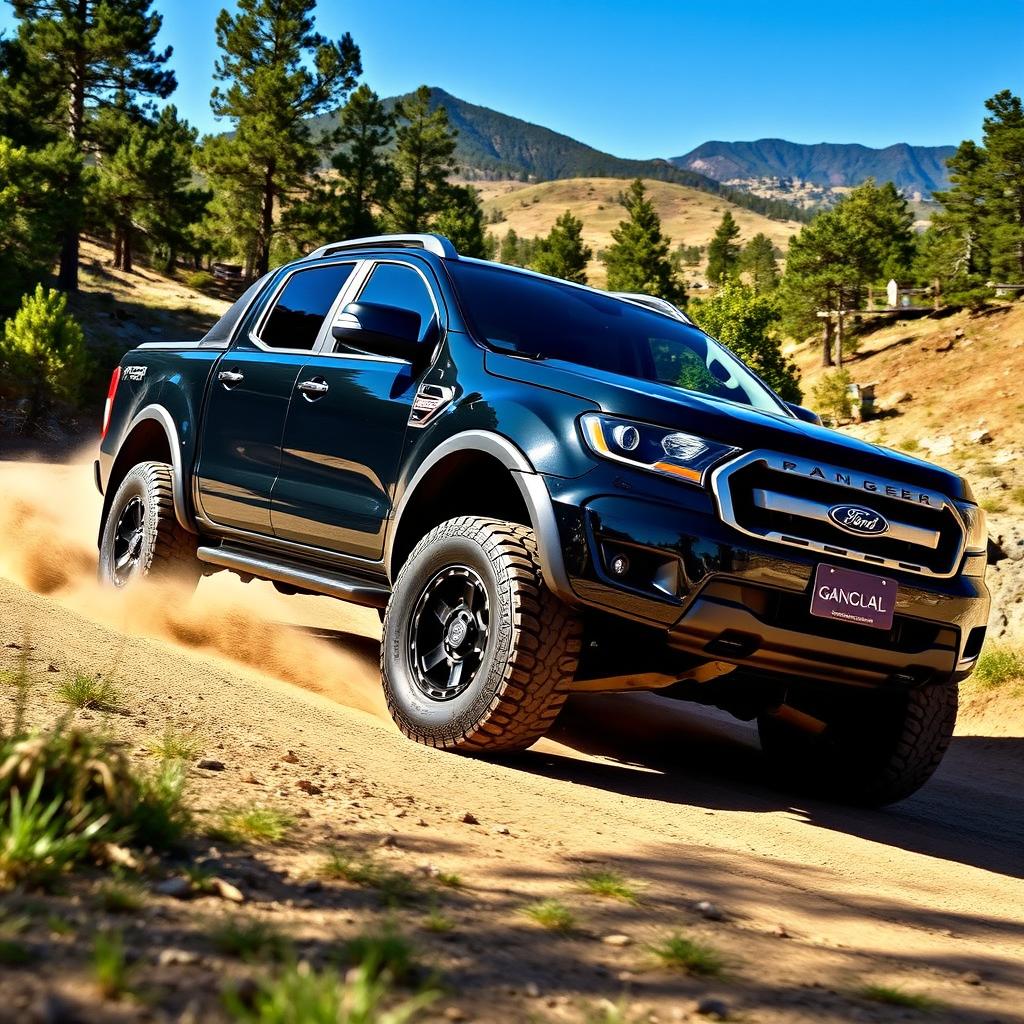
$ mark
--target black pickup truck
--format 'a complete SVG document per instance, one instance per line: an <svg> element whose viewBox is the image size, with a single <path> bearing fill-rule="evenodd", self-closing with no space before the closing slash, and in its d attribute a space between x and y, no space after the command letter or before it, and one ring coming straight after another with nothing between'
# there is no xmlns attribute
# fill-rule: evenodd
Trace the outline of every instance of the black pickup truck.
<svg viewBox="0 0 1024 1024"><path fill-rule="evenodd" d="M948 744L956 718L958 682L971 672L983 645L988 608L985 519L965 481L946 470L823 428L813 413L786 404L730 352L657 297L616 295L460 255L443 236L384 236L325 246L255 282L198 343L148 343L127 354L111 378L96 474L104 498L99 540L100 577L117 588L145 577L174 577L190 585L217 569L271 581L281 592L329 595L382 610L382 683L396 724L416 741L464 753L521 750L545 734L570 693L646 690L719 707L758 725L764 753L776 767L843 799L882 804L909 795L931 775Z"/></svg>

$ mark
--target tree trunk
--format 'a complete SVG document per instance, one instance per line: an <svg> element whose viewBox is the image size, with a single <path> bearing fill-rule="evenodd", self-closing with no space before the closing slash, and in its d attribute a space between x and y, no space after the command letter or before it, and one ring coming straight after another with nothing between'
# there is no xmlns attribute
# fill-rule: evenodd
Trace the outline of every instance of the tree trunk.
<svg viewBox="0 0 1024 1024"><path fill-rule="evenodd" d="M270 247L273 231L273 220L275 193L274 170L276 169L272 161L266 169L262 203L260 236L256 258L256 271L260 277L269 271Z"/></svg>
<svg viewBox="0 0 1024 1024"><path fill-rule="evenodd" d="M838 368L842 368L843 364L844 319L844 312L841 308L837 313L837 322L835 336L835 352L834 363Z"/></svg>
<svg viewBox="0 0 1024 1024"><path fill-rule="evenodd" d="M122 253L123 251L121 230L119 224L114 227L113 248L113 264L115 269L122 269Z"/></svg>
<svg viewBox="0 0 1024 1024"><path fill-rule="evenodd" d="M78 41L72 57L72 73L68 101L68 134L75 146L76 152L81 155L83 144L86 60L83 41L88 20L88 0L77 0L75 17L78 34ZM81 215L80 207L81 191L81 167L77 166L68 184L70 193L74 197L72 207L73 213L63 231L58 279L58 287L64 291L77 291L79 274Z"/></svg>
<svg viewBox="0 0 1024 1024"><path fill-rule="evenodd" d="M831 311L823 321L822 356L822 366L828 367L833 365L832 345L833 335L833 323L831 317Z"/></svg>
<svg viewBox="0 0 1024 1024"><path fill-rule="evenodd" d="M122 270L129 273L133 272L132 235L133 228L130 221L124 224L122 244Z"/></svg>

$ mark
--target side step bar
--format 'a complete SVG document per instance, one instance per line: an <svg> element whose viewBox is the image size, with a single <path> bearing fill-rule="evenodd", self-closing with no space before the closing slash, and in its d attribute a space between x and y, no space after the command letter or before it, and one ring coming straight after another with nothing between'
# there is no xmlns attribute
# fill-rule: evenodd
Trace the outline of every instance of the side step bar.
<svg viewBox="0 0 1024 1024"><path fill-rule="evenodd" d="M288 559L260 554L229 546L200 546L196 555L201 561L242 574L285 584L304 590L337 598L369 607L385 608L391 591L386 586L331 570L311 567Z"/></svg>

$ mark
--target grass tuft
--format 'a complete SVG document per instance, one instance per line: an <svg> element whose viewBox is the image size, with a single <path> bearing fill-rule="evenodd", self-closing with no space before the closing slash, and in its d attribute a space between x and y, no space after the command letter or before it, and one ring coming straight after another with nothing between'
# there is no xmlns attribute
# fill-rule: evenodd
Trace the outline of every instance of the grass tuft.
<svg viewBox="0 0 1024 1024"><path fill-rule="evenodd" d="M691 939L679 933L674 933L649 948L662 966L675 970L681 970L693 975L712 977L720 976L724 968L724 963L720 954L711 947Z"/></svg>
<svg viewBox="0 0 1024 1024"><path fill-rule="evenodd" d="M629 903L636 903L638 899L637 890L619 873L610 869L587 872L580 876L578 883L582 889L594 895Z"/></svg>
<svg viewBox="0 0 1024 1024"><path fill-rule="evenodd" d="M129 970L126 959L123 938L120 932L100 932L95 937L92 957L94 977L101 996L106 999L115 999L129 992Z"/></svg>
<svg viewBox="0 0 1024 1024"><path fill-rule="evenodd" d="M438 884L445 887L455 889L460 889L464 886L461 878L457 873L451 872L440 872L434 877Z"/></svg>
<svg viewBox="0 0 1024 1024"><path fill-rule="evenodd" d="M428 931L437 934L445 934L453 931L455 927L455 923L451 918L446 915L435 905L431 909L429 913L423 922L423 927Z"/></svg>
<svg viewBox="0 0 1024 1024"><path fill-rule="evenodd" d="M190 762L196 759L202 749L202 743L193 731L183 730L168 724L160 736L152 738L147 744L147 750L164 761L179 761Z"/></svg>
<svg viewBox="0 0 1024 1024"><path fill-rule="evenodd" d="M574 914L562 903L553 899L546 899L532 903L522 909L524 913L542 927L548 930L565 934L570 932L576 927L576 920Z"/></svg>
<svg viewBox="0 0 1024 1024"><path fill-rule="evenodd" d="M252 806L247 808L224 809L220 812L217 820L207 831L210 837L234 844L253 843L277 843L283 839L294 821L289 815L275 809Z"/></svg>
<svg viewBox="0 0 1024 1024"><path fill-rule="evenodd" d="M414 977L417 971L417 965L414 948L408 939L390 928L377 933L366 933L355 937L346 944L345 957L350 964L362 965L372 971L375 976L384 975L398 983L406 982Z"/></svg>
<svg viewBox="0 0 1024 1024"><path fill-rule="evenodd" d="M390 903L400 904L413 901L421 895L420 887L411 876L381 863L371 856L364 856L350 849L338 848L331 851L321 870L326 878L345 880L351 884L375 890Z"/></svg>
<svg viewBox="0 0 1024 1024"><path fill-rule="evenodd" d="M264 959L282 961L289 957L291 948L287 940L275 929L264 921L228 920L211 933L211 939L215 947L222 953L245 960L253 960Z"/></svg>
<svg viewBox="0 0 1024 1024"><path fill-rule="evenodd" d="M100 884L96 892L96 902L100 909L108 913L117 914L128 914L135 913L141 910L145 902L145 890L141 885L133 881L122 879L111 879Z"/></svg>
<svg viewBox="0 0 1024 1024"><path fill-rule="evenodd" d="M120 690L109 680L79 674L70 679L63 679L58 686L58 696L60 700L74 708L110 712L120 711Z"/></svg>
<svg viewBox="0 0 1024 1024"><path fill-rule="evenodd" d="M994 689L1012 682L1024 681L1024 651L1007 646L989 647L983 651L973 674L973 679L985 689Z"/></svg>
<svg viewBox="0 0 1024 1024"><path fill-rule="evenodd" d="M863 999L887 1005L925 1012L930 1012L938 1008L940 1004L936 1000L922 994L908 992L898 987L876 984L864 986L858 993Z"/></svg>

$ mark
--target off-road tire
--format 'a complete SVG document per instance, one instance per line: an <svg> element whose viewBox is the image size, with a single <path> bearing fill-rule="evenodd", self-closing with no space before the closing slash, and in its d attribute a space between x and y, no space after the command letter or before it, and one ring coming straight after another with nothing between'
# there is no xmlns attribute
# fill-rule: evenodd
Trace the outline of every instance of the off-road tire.
<svg viewBox="0 0 1024 1024"><path fill-rule="evenodd" d="M955 682L920 687L897 693L855 689L841 690L810 711L826 721L825 731L819 734L805 732L769 714L758 718L759 736L766 758L789 780L824 795L863 805L880 806L902 800L922 787L937 769L949 745L957 718L958 688Z"/></svg>
<svg viewBox="0 0 1024 1024"><path fill-rule="evenodd" d="M113 498L104 524L99 556L99 577L101 582L117 587L123 587L143 579L158 581L173 581L181 585L195 587L202 573L201 565L196 556L198 538L181 527L175 516L171 466L158 462L144 462L133 467L124 478ZM136 563L128 574L119 574L114 568L114 539L121 515L133 499L141 500L142 507L141 542Z"/></svg>
<svg viewBox="0 0 1024 1024"><path fill-rule="evenodd" d="M518 751L527 748L551 728L568 695L581 650L582 624L576 612L548 591L543 581L533 531L526 526L488 518L460 517L435 527L418 543L398 575L384 618L380 668L388 707L401 732L417 742L443 749L476 754ZM416 684L410 643L414 611L433 580L452 565L468 566L477 574L486 591L490 626L480 666L468 690L443 702L426 696Z"/></svg>

